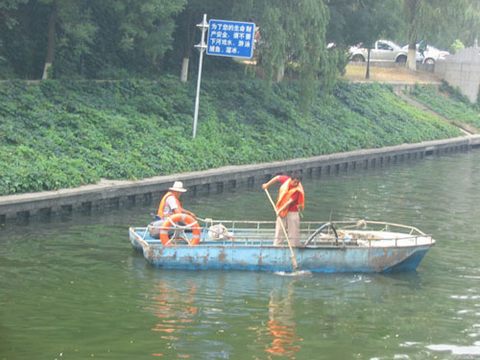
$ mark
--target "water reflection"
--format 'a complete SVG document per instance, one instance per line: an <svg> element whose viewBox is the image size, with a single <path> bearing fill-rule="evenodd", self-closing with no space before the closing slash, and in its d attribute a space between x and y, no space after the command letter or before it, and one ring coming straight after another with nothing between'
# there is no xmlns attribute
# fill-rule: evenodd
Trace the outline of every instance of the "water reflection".
<svg viewBox="0 0 480 360"><path fill-rule="evenodd" d="M145 265L139 258L130 264L136 269L131 273L146 290L140 299L143 308L150 319L147 328L155 339L148 351L149 356L168 358L194 358L198 359L227 358L240 354L254 358L302 358L302 353L312 345L312 336L318 337L315 343L324 342L323 347L343 358L350 356L348 348L333 348L332 342L339 337L348 339L353 331L359 343L376 334L377 323L388 323L393 310L406 314L410 313L416 292L423 292L422 276L416 273L383 275L373 274L344 274L320 276L286 277L269 273L227 272L208 271L202 272L180 271L165 271ZM412 317L395 322L402 327L412 323ZM395 343L394 335L382 334ZM377 354L377 347L369 349ZM401 304L396 303L402 297Z"/></svg>
<svg viewBox="0 0 480 360"><path fill-rule="evenodd" d="M154 308L152 309L155 316L162 320L151 330L171 334L180 329L185 328L185 326L192 322L192 317L198 313L198 307L193 304L196 288L195 284L190 284L188 294L181 294L177 289L171 288L165 281L161 281L154 287L158 295L154 297Z"/></svg>
<svg viewBox="0 0 480 360"><path fill-rule="evenodd" d="M290 281L285 288L275 289L271 291L268 306L268 324L267 322L268 331L272 338L271 344L265 350L268 354L285 356L289 358L293 358L295 353L300 350L300 344L303 340L297 333L293 304L294 300L293 289L293 281Z"/></svg>
<svg viewBox="0 0 480 360"><path fill-rule="evenodd" d="M296 320L302 311L294 299L302 302L303 298L297 298L295 290L306 286L312 280L284 278L271 274L243 272L226 273L222 272L190 272L164 271L146 268L143 269L143 275L137 278L146 284L155 284L141 297L144 309L151 319L150 332L156 336L155 347L148 350L152 357L209 359L230 358L235 354L249 354L255 358L270 358L277 357L294 358L301 349L303 339L298 333Z"/></svg>
<svg viewBox="0 0 480 360"><path fill-rule="evenodd" d="M182 341L182 331L190 327L194 321L195 316L198 314L198 306L195 305L195 295L197 291L196 283L190 282L186 285L186 292L175 287L173 283L170 283L165 280L159 280L154 287L154 295L151 301L151 305L146 307L157 319L151 331L160 333L160 338L170 344ZM182 358L190 358L192 354L182 353L177 355ZM152 356L160 357L164 356L164 352L154 352Z"/></svg>
<svg viewBox="0 0 480 360"><path fill-rule="evenodd" d="M422 262L417 272L382 275L374 274L337 274L306 277L281 277L270 273L165 271L148 266L142 255L131 250L126 230L127 225L148 224L150 207L124 211L115 211L99 216L5 229L0 235L0 359L75 358L136 359L270 359L282 358L315 359L480 359L480 270L478 258L480 251L479 230L480 206L480 152L424 160L416 165L401 166L370 172L304 182L310 201L304 220L353 218L379 219L415 225L432 235L438 242ZM194 212L214 217L271 219L271 210L260 189L188 199Z"/></svg>

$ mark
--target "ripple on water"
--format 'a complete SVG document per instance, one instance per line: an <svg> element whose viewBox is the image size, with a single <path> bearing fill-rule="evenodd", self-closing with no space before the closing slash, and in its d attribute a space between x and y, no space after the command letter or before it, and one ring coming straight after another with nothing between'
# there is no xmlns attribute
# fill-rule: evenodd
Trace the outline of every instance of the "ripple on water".
<svg viewBox="0 0 480 360"><path fill-rule="evenodd" d="M38 224L6 231L0 234L0 319L0 358L56 358L61 353L63 358L81 358L150 359L154 357L203 359L218 358L256 358L385 359L479 358L480 310L478 220L480 216L480 152L448 156L366 172L303 181L308 195L304 220L362 218L412 224L432 235L438 241L422 262L417 272L396 274L342 274L298 276L279 276L271 273L170 271L152 268L141 256L130 249L127 236L127 225L147 224L154 205L92 217L78 218L62 223ZM216 217L272 219L272 209L259 187L245 191L186 198L184 204L194 212Z"/></svg>
<svg viewBox="0 0 480 360"><path fill-rule="evenodd" d="M453 355L480 356L480 342L476 342L470 346L464 346L445 344L435 344L426 346L427 349L438 352L447 352Z"/></svg>

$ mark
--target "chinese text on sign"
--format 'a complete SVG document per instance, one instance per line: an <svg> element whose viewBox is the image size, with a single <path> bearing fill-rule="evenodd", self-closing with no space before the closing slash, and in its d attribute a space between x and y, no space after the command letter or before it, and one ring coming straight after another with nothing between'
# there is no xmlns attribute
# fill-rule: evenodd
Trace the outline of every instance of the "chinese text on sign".
<svg viewBox="0 0 480 360"><path fill-rule="evenodd" d="M208 34L207 53L209 55L246 58L252 58L253 54L254 41L255 23L241 22L211 19L209 22Z"/></svg>

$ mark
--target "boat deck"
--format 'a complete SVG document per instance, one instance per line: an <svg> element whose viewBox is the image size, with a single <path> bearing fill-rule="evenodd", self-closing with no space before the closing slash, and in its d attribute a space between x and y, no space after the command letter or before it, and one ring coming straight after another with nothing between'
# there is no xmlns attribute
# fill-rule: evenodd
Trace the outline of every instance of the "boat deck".
<svg viewBox="0 0 480 360"><path fill-rule="evenodd" d="M362 221L324 222L301 222L301 247L315 248L336 246L347 247L398 247L407 246L430 245L436 242L431 237L414 227L398 224L360 220ZM206 219L201 229L201 243L195 246L228 246L232 247L247 246L260 246L264 247L273 246L275 221L239 221ZM142 239L147 244L162 244L158 237L152 237L146 227L139 227L131 229L136 235L136 240ZM171 244L177 246L188 246L188 242L179 239ZM188 239L190 235L187 226L182 233L182 238ZM289 246L286 242L283 246Z"/></svg>

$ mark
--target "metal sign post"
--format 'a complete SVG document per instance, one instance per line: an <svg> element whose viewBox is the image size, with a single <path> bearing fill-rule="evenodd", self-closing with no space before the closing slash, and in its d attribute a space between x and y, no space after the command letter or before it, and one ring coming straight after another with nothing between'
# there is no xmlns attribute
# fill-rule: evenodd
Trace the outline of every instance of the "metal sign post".
<svg viewBox="0 0 480 360"><path fill-rule="evenodd" d="M203 54L207 47L205 40L205 35L207 31L208 27L207 18L207 14L204 13L202 23L196 25L202 30L201 40L200 44L194 45L200 51L199 64L198 74L197 81L196 97L195 104L194 119L193 126L193 138L197 137L196 136L197 123L198 119L199 103L200 89L202 70L203 58Z"/></svg>

